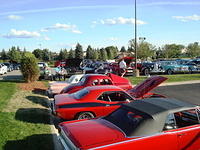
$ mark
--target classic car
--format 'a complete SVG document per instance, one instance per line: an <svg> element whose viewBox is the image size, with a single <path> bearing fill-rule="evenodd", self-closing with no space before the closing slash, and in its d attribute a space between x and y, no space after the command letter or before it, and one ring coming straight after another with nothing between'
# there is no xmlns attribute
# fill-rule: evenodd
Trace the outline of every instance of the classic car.
<svg viewBox="0 0 200 150"><path fill-rule="evenodd" d="M200 59L196 59L192 60L189 62L184 65L187 65L189 68L189 72L191 73L200 72Z"/></svg>
<svg viewBox="0 0 200 150"><path fill-rule="evenodd" d="M132 88L132 86L128 79L126 79L122 77L118 76L114 74L108 73L107 75L95 74L87 74L81 78L80 82L73 84L70 85L66 87L62 90L60 94L66 93L71 94L69 93L73 93L83 88L88 86L92 86L107 85L107 86L111 85L115 85L121 87L123 89L128 90Z"/></svg>
<svg viewBox="0 0 200 150"><path fill-rule="evenodd" d="M6 66L7 66L7 71L10 72L14 70L13 66L14 65L8 62L4 62L6 63L2 63Z"/></svg>
<svg viewBox="0 0 200 150"><path fill-rule="evenodd" d="M83 89L71 94L64 94L56 95L52 104L52 108L53 112L57 117L65 120L82 119L98 117L107 115L108 114L118 108L124 103L128 103L132 101L149 97L164 97L164 96L157 94L153 93L149 93L149 90L150 91L166 80L167 78L159 76L152 76L146 80L134 87L134 88L127 91L124 90L119 87L115 86L91 86L83 88Z"/></svg>
<svg viewBox="0 0 200 150"><path fill-rule="evenodd" d="M166 73L170 75L174 73L179 73L183 72L184 73L188 73L189 71L189 67L186 65L180 65L175 61L161 61L159 62L162 68L163 69L164 69Z"/></svg>
<svg viewBox="0 0 200 150"><path fill-rule="evenodd" d="M142 74L146 76L150 75L151 74L156 74L165 73L166 71L162 68L160 63L158 62L143 62L142 64L141 62L141 67L139 69L141 73Z"/></svg>
<svg viewBox="0 0 200 150"><path fill-rule="evenodd" d="M78 83L84 74L79 74L81 75L73 75L66 81L57 81L49 84L49 87L47 91L47 94L49 98L53 98L55 96L53 95L59 94L64 87L66 87L71 84Z"/></svg>
<svg viewBox="0 0 200 150"><path fill-rule="evenodd" d="M0 75L6 74L7 72L7 66L2 63L0 63Z"/></svg>
<svg viewBox="0 0 200 150"><path fill-rule="evenodd" d="M59 139L65 149L72 150L87 150L85 149L94 150L134 150L132 149L149 150L200 150L200 110L199 106L198 106L181 101L173 99L163 98L148 98L141 100L135 101L128 104L124 104L118 109L105 117L95 119L87 120L87 119L71 121L67 122L63 122L59 124L59 132L60 134Z"/></svg>

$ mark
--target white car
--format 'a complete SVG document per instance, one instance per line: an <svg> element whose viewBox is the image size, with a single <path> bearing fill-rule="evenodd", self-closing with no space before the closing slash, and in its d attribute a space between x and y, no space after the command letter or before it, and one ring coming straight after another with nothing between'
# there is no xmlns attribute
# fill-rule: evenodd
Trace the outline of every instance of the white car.
<svg viewBox="0 0 200 150"><path fill-rule="evenodd" d="M0 64L0 73L1 75L6 74L8 69L7 70L7 66L1 63Z"/></svg>
<svg viewBox="0 0 200 150"><path fill-rule="evenodd" d="M84 74L80 74L76 75L72 75L67 81L57 81L49 84L49 89L47 90L47 94L49 98L53 98L54 96L55 95L60 93L63 88L69 85L74 83L78 83Z"/></svg>

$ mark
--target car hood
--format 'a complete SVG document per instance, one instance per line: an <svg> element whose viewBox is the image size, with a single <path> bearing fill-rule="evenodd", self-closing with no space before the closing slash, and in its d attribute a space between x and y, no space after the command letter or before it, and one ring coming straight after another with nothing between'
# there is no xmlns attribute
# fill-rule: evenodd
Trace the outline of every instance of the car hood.
<svg viewBox="0 0 200 150"><path fill-rule="evenodd" d="M103 119L94 119L90 120L85 120L72 123L68 123L66 122L60 124L60 126L65 133L68 137L74 144L80 148L82 148L86 149L99 146L108 144L122 140L125 138L123 133L111 123Z"/></svg>
<svg viewBox="0 0 200 150"><path fill-rule="evenodd" d="M127 91L129 94L137 98L141 97L148 93L150 91L157 87L159 85L163 82L168 79L168 78L160 76L152 76L141 83L137 85L133 88Z"/></svg>
<svg viewBox="0 0 200 150"><path fill-rule="evenodd" d="M128 79L124 78L114 74L110 73L108 73L108 75L112 80L113 84L117 85L124 84L131 85L131 84Z"/></svg>
<svg viewBox="0 0 200 150"><path fill-rule="evenodd" d="M78 101L77 100L73 98L72 94L58 94L60 95L55 95L54 99L55 101L55 105L62 105L66 103L70 103Z"/></svg>

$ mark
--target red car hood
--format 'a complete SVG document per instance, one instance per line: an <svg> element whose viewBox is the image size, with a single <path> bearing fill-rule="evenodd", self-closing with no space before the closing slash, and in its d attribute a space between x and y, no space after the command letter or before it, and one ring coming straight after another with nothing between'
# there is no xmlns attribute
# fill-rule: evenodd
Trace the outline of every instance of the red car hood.
<svg viewBox="0 0 200 150"><path fill-rule="evenodd" d="M166 77L158 76L152 76L141 83L135 86L134 88L127 91L129 94L137 98L141 97L148 93L150 91L155 88L167 79Z"/></svg>
<svg viewBox="0 0 200 150"><path fill-rule="evenodd" d="M77 100L73 98L74 97L70 94L58 94L60 95L55 95L54 99L55 101L55 105L60 105L61 104L62 105L66 103L76 102Z"/></svg>
<svg viewBox="0 0 200 150"><path fill-rule="evenodd" d="M95 119L91 120L85 120L72 123L68 123L66 122L60 124L60 126L66 134L70 139L77 147L86 149L94 147L103 145L108 144L122 140L125 138L122 132L113 125L107 121L102 119Z"/></svg>
<svg viewBox="0 0 200 150"><path fill-rule="evenodd" d="M124 78L114 74L110 73L108 75L112 80L115 85L125 84L126 82L127 85L131 85L131 84L128 79Z"/></svg>

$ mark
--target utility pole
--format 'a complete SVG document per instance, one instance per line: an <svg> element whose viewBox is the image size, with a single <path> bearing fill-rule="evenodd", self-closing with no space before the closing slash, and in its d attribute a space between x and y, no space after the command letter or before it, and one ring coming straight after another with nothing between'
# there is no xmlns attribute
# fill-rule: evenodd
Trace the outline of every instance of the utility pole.
<svg viewBox="0 0 200 150"><path fill-rule="evenodd" d="M135 41L134 46L135 44L135 77L139 77L139 70L137 68L137 4L136 0L135 1Z"/></svg>

